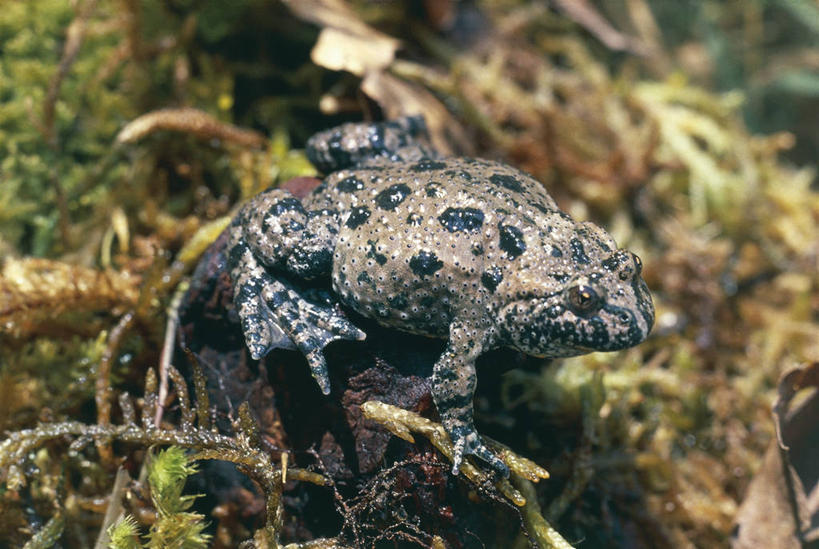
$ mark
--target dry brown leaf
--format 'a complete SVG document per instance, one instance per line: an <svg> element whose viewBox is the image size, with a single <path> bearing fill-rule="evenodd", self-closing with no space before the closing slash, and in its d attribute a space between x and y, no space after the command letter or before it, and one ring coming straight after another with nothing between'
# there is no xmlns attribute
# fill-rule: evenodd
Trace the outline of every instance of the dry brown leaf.
<svg viewBox="0 0 819 549"><path fill-rule="evenodd" d="M361 83L361 90L380 105L388 119L393 119L408 115L423 114L427 124L434 147L443 154L450 155L454 153L452 143L461 152L472 152L472 147L463 129L439 100L422 86L407 82L385 72L374 72L367 75Z"/></svg>
<svg viewBox="0 0 819 549"><path fill-rule="evenodd" d="M311 53L311 58L316 64L335 71L347 71L362 77L369 72L382 70L390 65L394 59L397 41L390 39L373 39L372 37L353 34L344 30L329 27L322 30L316 44Z"/></svg>
<svg viewBox="0 0 819 549"><path fill-rule="evenodd" d="M109 270L103 271L52 260L36 258L7 259L0 274L0 332L19 336L36 331L37 322L53 318L64 312L89 311L99 311L134 305L138 297L139 277L124 273Z"/></svg>
<svg viewBox="0 0 819 549"><path fill-rule="evenodd" d="M386 71L394 65L396 51L401 44L399 40L378 31L361 21L358 14L344 0L286 0L286 4L297 17L323 27L311 54L311 59L318 65L334 71L346 71L362 77L361 90L379 104L388 120L410 115L424 114L434 146L444 154L473 152L471 143L460 125L455 121L441 102L424 87L399 78Z"/></svg>
<svg viewBox="0 0 819 549"><path fill-rule="evenodd" d="M735 549L748 549L760 547L775 547L785 549L799 549L816 537L816 524L819 520L819 429L819 362L791 371L782 376L779 385L779 396L774 407L774 418L778 437L772 441L766 453L763 464L752 481L737 515L735 535L731 546ZM795 396L804 388L814 391L793 410L789 410Z"/></svg>
<svg viewBox="0 0 819 549"><path fill-rule="evenodd" d="M323 27L318 39L311 53L311 58L316 64L332 70L343 70L362 76L370 72L383 70L392 63L400 41L378 31L361 21L358 15L343 0L285 0L286 4L297 17Z"/></svg>

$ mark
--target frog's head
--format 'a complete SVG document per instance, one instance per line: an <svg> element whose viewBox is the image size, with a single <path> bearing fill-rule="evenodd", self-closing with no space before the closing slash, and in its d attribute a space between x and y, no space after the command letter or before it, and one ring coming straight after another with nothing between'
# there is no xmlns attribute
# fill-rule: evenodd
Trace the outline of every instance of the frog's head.
<svg viewBox="0 0 819 549"><path fill-rule="evenodd" d="M638 256L626 250L619 249L608 234L589 223L576 225L583 228L576 234L587 237L569 239L559 260L551 263L549 274L539 273L540 283L531 283L529 287L532 291L502 308L499 317L499 327L505 341L523 352L536 356L552 357L573 356L595 351L612 351L631 347L643 341L648 335L654 320L654 308L647 286L641 276L642 263ZM554 276L562 266L561 276Z"/></svg>

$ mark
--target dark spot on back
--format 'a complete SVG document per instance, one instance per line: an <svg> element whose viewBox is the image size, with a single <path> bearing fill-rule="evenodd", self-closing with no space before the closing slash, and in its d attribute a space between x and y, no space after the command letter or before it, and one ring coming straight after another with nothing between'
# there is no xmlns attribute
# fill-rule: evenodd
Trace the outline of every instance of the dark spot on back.
<svg viewBox="0 0 819 549"><path fill-rule="evenodd" d="M466 171L462 171L457 174L461 177L461 178L467 181L471 181L473 178L471 174Z"/></svg>
<svg viewBox="0 0 819 549"><path fill-rule="evenodd" d="M625 258L624 254L615 253L600 263L607 271L613 272L617 270L619 266L623 263Z"/></svg>
<svg viewBox="0 0 819 549"><path fill-rule="evenodd" d="M234 245L230 249L228 253L229 260L232 265L235 265L241 262L243 253L247 249L247 245L242 242L242 243Z"/></svg>
<svg viewBox="0 0 819 549"><path fill-rule="evenodd" d="M408 301L406 294L399 294L394 296L386 298L391 307L395 309L402 310L407 307Z"/></svg>
<svg viewBox="0 0 819 549"><path fill-rule="evenodd" d="M473 243L471 250L472 254L476 256L482 255L484 253L484 249L480 243Z"/></svg>
<svg viewBox="0 0 819 549"><path fill-rule="evenodd" d="M311 279L329 272L332 264L332 250L324 248L316 250L310 250L302 248L296 248L293 252L292 257L297 261L298 267L297 271L300 276Z"/></svg>
<svg viewBox="0 0 819 549"><path fill-rule="evenodd" d="M423 216L417 213L411 213L407 218L407 223L413 226L417 226L420 225L423 220Z"/></svg>
<svg viewBox="0 0 819 549"><path fill-rule="evenodd" d="M494 293L498 285L502 282L503 278L502 272L500 268L496 266L492 266L481 275L481 282L483 286L493 293Z"/></svg>
<svg viewBox="0 0 819 549"><path fill-rule="evenodd" d="M563 254L561 250L557 247L556 246L552 246L551 252L551 256L554 257L559 258L563 256Z"/></svg>
<svg viewBox="0 0 819 549"><path fill-rule="evenodd" d="M434 296L430 296L428 295L421 298L420 303L421 307L429 308L436 304L438 300Z"/></svg>
<svg viewBox="0 0 819 549"><path fill-rule="evenodd" d="M350 154L342 145L342 140L345 134L340 131L335 131L329 138L326 143L327 147L327 154L329 154L331 162L329 164L322 159L318 159L310 158L311 162L325 172L330 171L335 167L350 165L352 163Z"/></svg>
<svg viewBox="0 0 819 549"><path fill-rule="evenodd" d="M450 232L478 232L482 227L484 219L484 215L482 211L474 208L447 208L438 218L442 226Z"/></svg>
<svg viewBox="0 0 819 549"><path fill-rule="evenodd" d="M530 206L531 206L539 211L544 214L548 214L553 213L553 210L552 210L541 204L537 202L530 202Z"/></svg>
<svg viewBox="0 0 819 549"><path fill-rule="evenodd" d="M552 278L561 283L566 282L571 279L571 275L570 275L566 273L558 273L552 272L548 274Z"/></svg>
<svg viewBox="0 0 819 549"><path fill-rule="evenodd" d="M515 259L526 251L526 247L521 230L513 226L499 224L500 237L499 242L500 249L507 253L510 259Z"/></svg>
<svg viewBox="0 0 819 549"><path fill-rule="evenodd" d="M338 192L351 193L362 190L366 187L365 186L362 180L354 176L350 176L338 182L337 187Z"/></svg>
<svg viewBox="0 0 819 549"><path fill-rule="evenodd" d="M302 231L305 227L303 224L295 220L290 220L286 227L285 233Z"/></svg>
<svg viewBox="0 0 819 549"><path fill-rule="evenodd" d="M365 284L369 284L372 282L372 278L370 276L367 271L363 271L358 275L357 280L360 286L361 285Z"/></svg>
<svg viewBox="0 0 819 549"><path fill-rule="evenodd" d="M358 206L351 208L350 213L345 225L351 229L355 229L367 221L371 214L370 210L365 206Z"/></svg>
<svg viewBox="0 0 819 549"><path fill-rule="evenodd" d="M570 246L572 258L574 262L582 264L588 264L590 261L589 257L586 254L585 249L582 242L578 238L573 238L570 242Z"/></svg>
<svg viewBox="0 0 819 549"><path fill-rule="evenodd" d="M375 198L375 200L379 208L386 210L393 210L411 193L411 189L406 184L398 183L400 184L395 184L381 191Z"/></svg>
<svg viewBox="0 0 819 549"><path fill-rule="evenodd" d="M335 209L325 208L326 209L311 210L307 212L308 219L313 219L317 217L333 217L337 216L337 212Z"/></svg>
<svg viewBox="0 0 819 549"><path fill-rule="evenodd" d="M443 264L433 252L421 251L410 259L409 265L414 274L422 278L425 276L430 276L443 267Z"/></svg>
<svg viewBox="0 0 819 549"><path fill-rule="evenodd" d="M501 174L494 174L488 178L493 183L502 186L510 190L517 192L521 192L523 188L519 180L515 177L509 175Z"/></svg>
<svg viewBox="0 0 819 549"><path fill-rule="evenodd" d="M279 216L289 211L295 211L301 213L305 213L302 203L296 197L286 197L275 202L268 211L268 215Z"/></svg>
<svg viewBox="0 0 819 549"><path fill-rule="evenodd" d="M442 188L440 183L433 181L426 184L425 187L425 192L427 197L433 198L437 198L442 196L445 194Z"/></svg>
<svg viewBox="0 0 819 549"><path fill-rule="evenodd" d="M377 251L377 241L368 240L368 244L370 245L370 250L367 252L366 257L374 259L378 264L383 266L387 261L387 257Z"/></svg>
<svg viewBox="0 0 819 549"><path fill-rule="evenodd" d="M424 159L413 165L410 169L418 172L423 171L440 170L446 168L446 163L429 159Z"/></svg>

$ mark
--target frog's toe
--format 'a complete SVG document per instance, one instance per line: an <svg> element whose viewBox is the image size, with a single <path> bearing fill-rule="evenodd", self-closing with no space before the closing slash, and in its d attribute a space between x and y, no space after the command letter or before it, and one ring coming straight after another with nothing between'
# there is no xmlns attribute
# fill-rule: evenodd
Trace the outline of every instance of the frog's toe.
<svg viewBox="0 0 819 549"><path fill-rule="evenodd" d="M365 334L343 319L336 317L347 324L334 330L307 322L302 319L294 324L293 336L296 347L303 353L306 358L312 374L322 391L325 395L330 393L330 383L325 359L323 355L323 350L330 342L342 339L362 340Z"/></svg>
<svg viewBox="0 0 819 549"><path fill-rule="evenodd" d="M351 323L332 305L324 305L309 301L294 289L279 282L277 286L266 288L263 294L277 323L287 335L292 343L306 358L312 374L324 394L329 394L330 384L323 349L331 342L342 339L353 340L365 339L366 335Z"/></svg>
<svg viewBox="0 0 819 549"><path fill-rule="evenodd" d="M484 444L476 431L472 429L457 436L454 445L453 467L452 473L456 475L459 471L465 455L471 455L476 457L487 463L491 469L499 475L505 478L509 477L509 468L501 459Z"/></svg>
<svg viewBox="0 0 819 549"><path fill-rule="evenodd" d="M259 360L263 357L270 351L271 347L264 339L258 336L258 334L245 334L248 349L253 360Z"/></svg>
<svg viewBox="0 0 819 549"><path fill-rule="evenodd" d="M322 349L315 349L305 354L310 370L320 389L324 395L329 395L331 391L329 377L325 359L321 350Z"/></svg>
<svg viewBox="0 0 819 549"><path fill-rule="evenodd" d="M317 325L326 331L334 335L333 340L340 339L359 341L366 339L366 333L362 331L342 316L334 313L328 318L322 319Z"/></svg>
<svg viewBox="0 0 819 549"><path fill-rule="evenodd" d="M366 334L359 329L331 306L322 306L303 300L299 304L299 313L306 321L314 326L314 331L321 332L320 337L324 345L332 341L343 339L350 340L365 340Z"/></svg>
<svg viewBox="0 0 819 549"><path fill-rule="evenodd" d="M478 446L468 450L468 453L477 457L486 462L493 471L504 478L508 478L510 473L508 466L493 452L485 445L479 442Z"/></svg>
<svg viewBox="0 0 819 549"><path fill-rule="evenodd" d="M290 349L297 349L292 340L278 323L266 303L254 296L242 301L239 313L242 331L251 356L255 360L259 360L272 350L277 348Z"/></svg>

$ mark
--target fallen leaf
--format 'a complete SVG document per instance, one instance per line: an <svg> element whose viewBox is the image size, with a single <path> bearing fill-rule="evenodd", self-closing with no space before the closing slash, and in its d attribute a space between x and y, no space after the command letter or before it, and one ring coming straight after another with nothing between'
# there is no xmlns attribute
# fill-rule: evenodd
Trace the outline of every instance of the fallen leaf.
<svg viewBox="0 0 819 549"><path fill-rule="evenodd" d="M777 435L767 450L762 466L752 481L737 515L735 531L732 545L733 549L748 549L760 547L775 547L781 549L799 549L819 539L819 436L819 362L803 368L793 370L783 375L779 383L779 395L773 412ZM812 390L811 394L790 411L795 396L805 389Z"/></svg>
<svg viewBox="0 0 819 549"><path fill-rule="evenodd" d="M346 31L333 28L326 28L321 31L316 44L311 53L311 58L316 64L335 71L347 71L359 76L363 76L369 72L382 70L391 64L398 44L396 40L378 39L374 40L371 36L356 35Z"/></svg>
<svg viewBox="0 0 819 549"><path fill-rule="evenodd" d="M367 75L361 83L361 90L381 106L387 119L393 119L408 115L423 114L427 124L434 147L444 155L452 155L456 149L460 154L472 152L473 147L462 127L437 98L423 87L400 79L386 72L374 72Z"/></svg>
<svg viewBox="0 0 819 549"><path fill-rule="evenodd" d="M318 40L311 53L311 58L316 64L331 70L344 70L362 77L369 72L383 70L391 64L400 45L400 41L376 30L360 20L357 14L343 0L288 0L284 2L297 17L322 27Z"/></svg>

